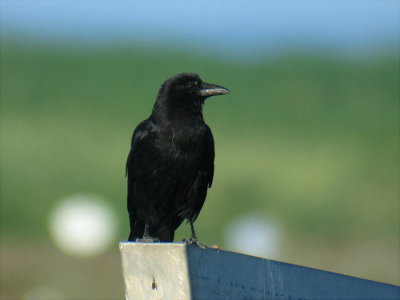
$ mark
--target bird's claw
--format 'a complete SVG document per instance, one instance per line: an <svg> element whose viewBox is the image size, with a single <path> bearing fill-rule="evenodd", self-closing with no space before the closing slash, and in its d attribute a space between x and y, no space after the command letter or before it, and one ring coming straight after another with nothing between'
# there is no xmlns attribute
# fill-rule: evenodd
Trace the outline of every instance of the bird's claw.
<svg viewBox="0 0 400 300"><path fill-rule="evenodd" d="M207 247L206 245L198 241L200 240L196 239L198 238L197 237L193 237L193 236L188 239L184 239L182 242L185 244L189 245L193 245L193 244L203 249L206 249Z"/></svg>

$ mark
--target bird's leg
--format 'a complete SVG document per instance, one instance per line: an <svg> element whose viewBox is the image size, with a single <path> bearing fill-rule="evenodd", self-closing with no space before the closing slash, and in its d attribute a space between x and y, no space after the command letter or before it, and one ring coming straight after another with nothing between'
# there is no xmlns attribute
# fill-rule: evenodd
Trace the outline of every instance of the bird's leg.
<svg viewBox="0 0 400 300"><path fill-rule="evenodd" d="M159 238L153 237L149 234L149 229L147 224L145 224L144 229L144 233L142 239L136 239L136 242L160 242Z"/></svg>
<svg viewBox="0 0 400 300"><path fill-rule="evenodd" d="M191 237L190 239L196 241L197 241L197 237L195 232L194 225L192 221L190 221Z"/></svg>
<svg viewBox="0 0 400 300"><path fill-rule="evenodd" d="M203 249L207 248L205 247L207 246L200 242L199 241L196 235L193 223L193 221L189 221L191 230L191 237L189 239L185 239L183 242L186 244L194 244Z"/></svg>

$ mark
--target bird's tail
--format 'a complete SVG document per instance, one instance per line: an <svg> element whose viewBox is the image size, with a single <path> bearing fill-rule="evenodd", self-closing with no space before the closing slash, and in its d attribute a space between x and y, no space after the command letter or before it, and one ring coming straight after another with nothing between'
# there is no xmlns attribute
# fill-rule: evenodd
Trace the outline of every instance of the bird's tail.
<svg viewBox="0 0 400 300"><path fill-rule="evenodd" d="M134 214L129 214L130 224L130 233L128 239L128 241L134 241L139 238L139 239L143 237L144 231L145 223L138 220L132 215Z"/></svg>
<svg viewBox="0 0 400 300"><path fill-rule="evenodd" d="M162 226L157 232L155 235L161 242L173 242L174 238L174 229L169 226Z"/></svg>
<svg viewBox="0 0 400 300"><path fill-rule="evenodd" d="M171 218L168 222L164 222L156 226L149 226L149 232L148 232L151 237L158 238L162 242L174 242L174 234L177 227L181 224L182 220L180 219L176 220ZM131 230L127 241L136 241L136 239L142 239L144 234L145 225L145 221L140 221L131 214L130 215L130 226Z"/></svg>

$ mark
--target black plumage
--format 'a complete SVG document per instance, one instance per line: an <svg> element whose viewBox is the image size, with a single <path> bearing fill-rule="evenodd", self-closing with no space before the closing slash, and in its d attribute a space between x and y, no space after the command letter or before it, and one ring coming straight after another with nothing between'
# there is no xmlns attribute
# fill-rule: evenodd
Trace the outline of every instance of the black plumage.
<svg viewBox="0 0 400 300"><path fill-rule="evenodd" d="M206 98L210 96L226 94L230 91L220 86L203 82L197 74L183 73L166 80L162 85L160 89L150 117L139 124L134 131L131 142L131 148L126 165L126 172L128 179L128 191L127 200L131 231L129 237L130 241L140 240L147 241L173 241L175 230L185 219L189 221L192 231L192 241L197 241L193 226L206 198L207 190L212 185L214 170L214 140L210 129L204 122L202 111L202 107Z"/></svg>

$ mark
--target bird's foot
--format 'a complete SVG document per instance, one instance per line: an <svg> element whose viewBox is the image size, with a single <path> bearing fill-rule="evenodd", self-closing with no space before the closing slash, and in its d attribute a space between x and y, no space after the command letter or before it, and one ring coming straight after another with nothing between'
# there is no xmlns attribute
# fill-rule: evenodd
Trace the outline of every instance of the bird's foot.
<svg viewBox="0 0 400 300"><path fill-rule="evenodd" d="M196 236L193 236L188 239L184 239L182 242L185 244L191 245L193 244L203 249L206 249L207 247L206 245L200 242L199 241Z"/></svg>
<svg viewBox="0 0 400 300"><path fill-rule="evenodd" d="M143 236L143 238L139 239L139 238L135 240L136 242L149 243L156 243L161 241L158 238L149 236Z"/></svg>

